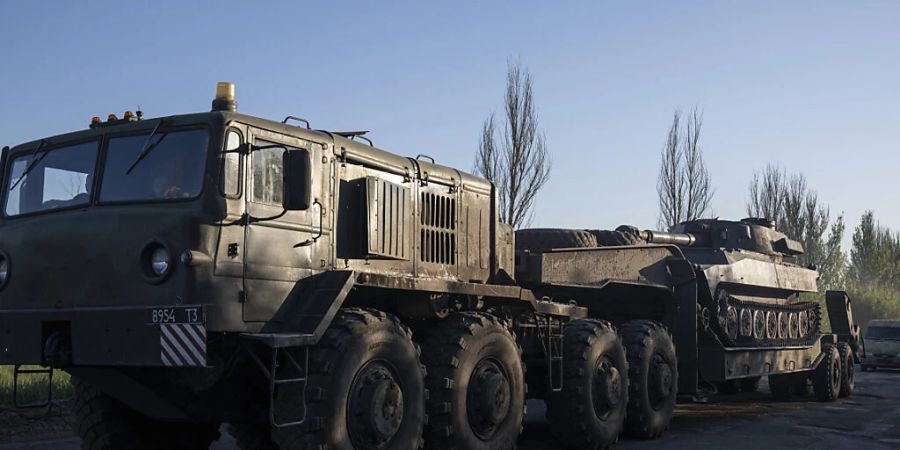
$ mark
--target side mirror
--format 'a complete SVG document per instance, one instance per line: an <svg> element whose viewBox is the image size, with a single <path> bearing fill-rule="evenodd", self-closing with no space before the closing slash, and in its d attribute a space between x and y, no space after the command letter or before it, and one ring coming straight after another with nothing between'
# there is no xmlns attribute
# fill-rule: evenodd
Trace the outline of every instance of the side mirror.
<svg viewBox="0 0 900 450"><path fill-rule="evenodd" d="M307 210L311 205L311 201L312 179L310 155L308 151L302 150L286 150L283 154L283 177L284 191L283 206L285 210L292 211L296 211Z"/></svg>

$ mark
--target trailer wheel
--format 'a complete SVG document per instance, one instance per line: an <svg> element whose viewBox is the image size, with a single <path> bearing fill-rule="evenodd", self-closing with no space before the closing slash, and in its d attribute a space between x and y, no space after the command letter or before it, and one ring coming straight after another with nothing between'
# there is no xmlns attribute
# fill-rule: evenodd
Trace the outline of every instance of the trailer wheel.
<svg viewBox="0 0 900 450"><path fill-rule="evenodd" d="M430 394L427 404L428 422L425 428L426 446L430 449L466 449L470 450L513 449L521 432L525 406L525 382L520 350L512 334L494 315L472 312L460 312L438 321L423 342L423 359L428 369L426 381Z"/></svg>
<svg viewBox="0 0 900 450"><path fill-rule="evenodd" d="M836 345L839 352L842 367L841 382L839 397L848 397L852 394L855 387L855 363L852 350L850 346L847 342L841 342Z"/></svg>
<svg viewBox="0 0 900 450"><path fill-rule="evenodd" d="M278 445L271 439L271 429L268 425L254 424L229 424L227 428L228 434L232 436L241 450L278 450Z"/></svg>
<svg viewBox="0 0 900 450"><path fill-rule="evenodd" d="M194 424L172 423L157 421L142 415L95 388L73 377L73 407L75 418L75 428L82 441L82 450L117 450L126 448L137 450L193 450L208 449L211 444L219 438L218 426L209 424Z"/></svg>
<svg viewBox="0 0 900 450"><path fill-rule="evenodd" d="M842 369L840 354L836 346L829 344L823 345L823 358L813 373L813 389L818 399L822 401L833 401L837 399L840 393L843 367Z"/></svg>
<svg viewBox="0 0 900 450"><path fill-rule="evenodd" d="M588 450L607 448L616 442L623 427L628 399L628 367L624 349L614 328L606 321L586 319L572 322L564 330L564 378L562 391L549 393L547 399L547 416L554 434L560 443L569 448Z"/></svg>
<svg viewBox="0 0 900 450"><path fill-rule="evenodd" d="M524 229L515 231L515 242L517 250L542 250L556 248L573 248L598 247L597 237L587 230L568 229L536 228L534 229Z"/></svg>
<svg viewBox="0 0 900 450"><path fill-rule="evenodd" d="M674 343L666 328L658 322L643 320L626 322L619 330L624 341L629 369L629 400L625 424L625 430L629 435L644 439L658 438L667 429L672 418L678 389L678 379L677 362Z"/></svg>
<svg viewBox="0 0 900 450"><path fill-rule="evenodd" d="M757 392L759 389L761 377L757 376L757 377L744 378L739 380L740 390L748 393L753 392Z"/></svg>
<svg viewBox="0 0 900 450"><path fill-rule="evenodd" d="M306 423L281 429L275 435L279 448L323 448L346 449L355 448L395 450L420 448L422 444L422 429L425 419L424 366L420 364L418 347L412 342L412 332L395 317L374 309L353 308L341 310L316 346L310 352L309 377L304 394L301 386L283 385L276 393L275 401L285 417L299 417L302 413L304 396L306 402Z"/></svg>

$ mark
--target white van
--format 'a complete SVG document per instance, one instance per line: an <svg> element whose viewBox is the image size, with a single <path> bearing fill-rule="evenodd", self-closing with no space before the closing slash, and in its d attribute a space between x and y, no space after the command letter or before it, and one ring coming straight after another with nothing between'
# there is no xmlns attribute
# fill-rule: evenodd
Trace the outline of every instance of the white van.
<svg viewBox="0 0 900 450"><path fill-rule="evenodd" d="M900 368L900 320L873 320L869 322L864 338L865 346L865 356L862 360L862 370L864 371L890 367L895 368Z"/></svg>

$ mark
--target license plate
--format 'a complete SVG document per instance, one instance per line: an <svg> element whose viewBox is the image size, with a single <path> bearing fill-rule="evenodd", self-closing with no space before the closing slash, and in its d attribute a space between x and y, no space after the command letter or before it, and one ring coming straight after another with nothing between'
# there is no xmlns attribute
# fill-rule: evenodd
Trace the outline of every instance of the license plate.
<svg viewBox="0 0 900 450"><path fill-rule="evenodd" d="M205 322L204 312L202 307L198 306L181 306L177 307L172 307L154 308L149 311L149 319L148 323L153 324L201 324Z"/></svg>

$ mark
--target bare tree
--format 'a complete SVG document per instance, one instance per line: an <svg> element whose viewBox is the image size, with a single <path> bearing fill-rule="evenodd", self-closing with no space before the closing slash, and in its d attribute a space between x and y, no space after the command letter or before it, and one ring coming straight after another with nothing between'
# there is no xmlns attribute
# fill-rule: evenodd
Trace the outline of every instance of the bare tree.
<svg viewBox="0 0 900 450"><path fill-rule="evenodd" d="M531 75L517 62L509 64L505 97L505 120L501 136L498 140L494 114L490 115L484 122L475 164L475 172L495 183L499 193L501 220L517 228L530 223L533 205L537 194L549 179L551 165L544 134L539 130L537 114L533 101L533 85Z"/></svg>
<svg viewBox="0 0 900 450"><path fill-rule="evenodd" d="M701 131L703 122L701 113L694 107L684 124L682 123L681 112L676 110L662 151L660 170L658 178L657 189L660 212L659 225L666 228L681 222L702 217L710 212L712 199L714 194L709 173L704 160L700 142Z"/></svg>
<svg viewBox="0 0 900 450"><path fill-rule="evenodd" d="M783 209L785 183L786 175L784 169L770 164L761 172L755 172L752 180L750 184L750 198L746 208L749 216L764 218L776 221L779 217Z"/></svg>

